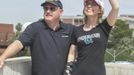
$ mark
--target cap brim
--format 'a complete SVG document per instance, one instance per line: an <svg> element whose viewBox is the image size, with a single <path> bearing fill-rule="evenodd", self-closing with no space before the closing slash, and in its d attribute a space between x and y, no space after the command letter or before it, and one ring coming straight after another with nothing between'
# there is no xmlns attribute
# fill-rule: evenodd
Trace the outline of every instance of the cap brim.
<svg viewBox="0 0 134 75"><path fill-rule="evenodd" d="M53 2L45 2L41 4L41 6L45 6L47 4L51 4L56 6L58 5Z"/></svg>
<svg viewBox="0 0 134 75"><path fill-rule="evenodd" d="M96 3L103 9L104 9L104 3L100 0L95 0Z"/></svg>

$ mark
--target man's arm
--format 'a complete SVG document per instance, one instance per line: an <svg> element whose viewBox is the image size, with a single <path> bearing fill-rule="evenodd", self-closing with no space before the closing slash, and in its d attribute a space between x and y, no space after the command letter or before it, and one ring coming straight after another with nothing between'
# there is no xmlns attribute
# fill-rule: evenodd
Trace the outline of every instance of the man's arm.
<svg viewBox="0 0 134 75"><path fill-rule="evenodd" d="M20 51L23 47L22 43L18 40L15 41L7 47L7 48L4 52L0 57L0 68L2 68L4 64L4 61L8 58L14 55Z"/></svg>

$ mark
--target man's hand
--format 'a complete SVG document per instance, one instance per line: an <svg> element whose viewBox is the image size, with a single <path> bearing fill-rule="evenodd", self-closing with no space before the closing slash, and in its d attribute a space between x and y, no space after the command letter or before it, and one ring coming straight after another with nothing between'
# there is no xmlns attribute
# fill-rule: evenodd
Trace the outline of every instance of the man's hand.
<svg viewBox="0 0 134 75"><path fill-rule="evenodd" d="M4 65L5 59L4 60L1 56L0 59L0 69L2 69Z"/></svg>

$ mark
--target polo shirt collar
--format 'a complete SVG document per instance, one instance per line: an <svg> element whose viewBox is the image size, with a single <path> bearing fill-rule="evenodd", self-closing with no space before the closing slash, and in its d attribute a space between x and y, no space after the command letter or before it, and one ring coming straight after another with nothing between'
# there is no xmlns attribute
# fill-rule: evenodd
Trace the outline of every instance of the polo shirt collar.
<svg viewBox="0 0 134 75"><path fill-rule="evenodd" d="M43 19L42 21L44 26L42 26L46 29L51 29L48 25ZM60 22L60 28L58 29L65 29L64 23L61 21Z"/></svg>

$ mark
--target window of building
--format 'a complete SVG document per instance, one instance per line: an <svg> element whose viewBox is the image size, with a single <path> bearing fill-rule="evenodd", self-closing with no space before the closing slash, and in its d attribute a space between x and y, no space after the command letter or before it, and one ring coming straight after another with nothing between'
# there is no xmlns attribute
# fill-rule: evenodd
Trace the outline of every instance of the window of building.
<svg viewBox="0 0 134 75"><path fill-rule="evenodd" d="M74 24L77 25L82 25L84 22L84 20L82 19L74 19Z"/></svg>

